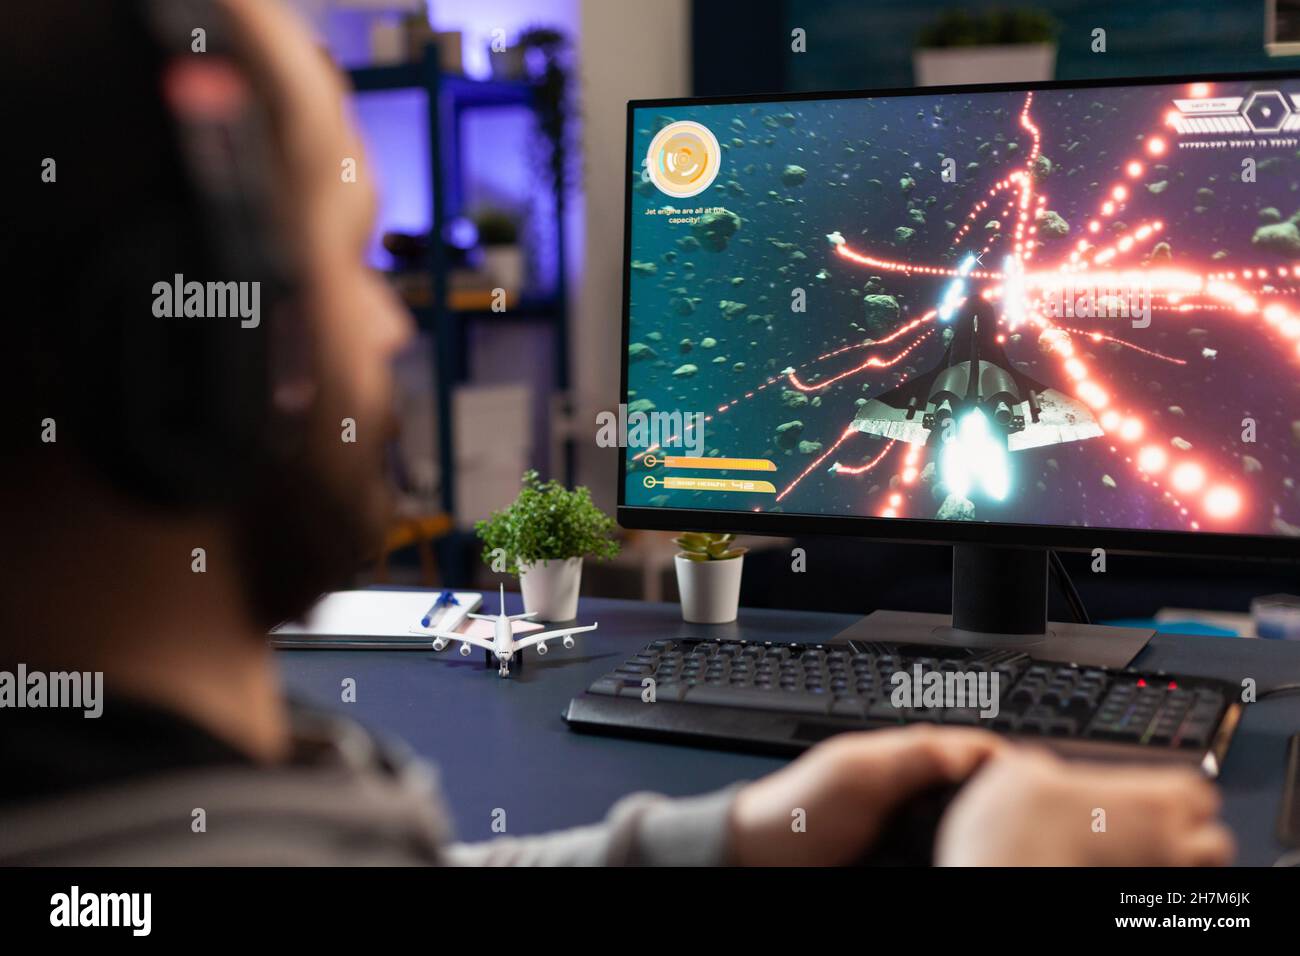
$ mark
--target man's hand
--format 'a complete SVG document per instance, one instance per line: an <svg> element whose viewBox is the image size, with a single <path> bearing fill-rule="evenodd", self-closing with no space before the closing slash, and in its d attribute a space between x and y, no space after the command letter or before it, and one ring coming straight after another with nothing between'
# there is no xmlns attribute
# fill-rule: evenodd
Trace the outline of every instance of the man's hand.
<svg viewBox="0 0 1300 956"><path fill-rule="evenodd" d="M731 860L738 865L845 865L861 857L877 836L885 819L907 798L930 787L962 782L985 760L1007 746L996 736L979 730L920 725L912 728L838 735L810 750L789 766L742 789L736 798L731 817Z"/></svg>
<svg viewBox="0 0 1300 956"><path fill-rule="evenodd" d="M1065 762L1043 751L1007 748L984 766L957 796L942 819L936 839L936 862L941 865L1088 866L1154 865L1158 866L1227 865L1235 853L1231 834L1216 820L1221 800L1215 788L1192 770Z"/></svg>

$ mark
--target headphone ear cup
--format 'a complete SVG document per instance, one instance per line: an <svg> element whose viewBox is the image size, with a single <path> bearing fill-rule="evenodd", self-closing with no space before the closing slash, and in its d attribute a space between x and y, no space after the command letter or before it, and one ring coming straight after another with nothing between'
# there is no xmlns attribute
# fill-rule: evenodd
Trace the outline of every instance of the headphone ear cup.
<svg viewBox="0 0 1300 956"><path fill-rule="evenodd" d="M102 249L78 293L78 341L71 343L74 428L107 478L120 487L159 504L193 506L214 505L235 499L250 480L265 451L270 388L268 355L269 321L245 328L238 315L176 315L176 288L179 280L184 305L185 284L199 282L215 273L178 209L175 215L153 217L134 224L128 235L116 234L112 248Z"/></svg>

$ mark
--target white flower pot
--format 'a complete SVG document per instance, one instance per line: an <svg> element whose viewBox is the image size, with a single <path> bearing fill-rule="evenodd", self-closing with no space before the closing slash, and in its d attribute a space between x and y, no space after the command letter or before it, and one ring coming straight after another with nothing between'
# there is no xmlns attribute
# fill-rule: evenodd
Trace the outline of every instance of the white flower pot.
<svg viewBox="0 0 1300 956"><path fill-rule="evenodd" d="M1054 43L1038 43L944 48L923 48L915 50L913 54L915 81L918 86L943 86L981 83L1040 82L1051 80L1054 76L1057 47Z"/></svg>
<svg viewBox="0 0 1300 956"><path fill-rule="evenodd" d="M520 580L525 612L535 612L541 621L568 621L576 619L583 561L581 557L541 561L531 565L520 564Z"/></svg>
<svg viewBox="0 0 1300 956"><path fill-rule="evenodd" d="M712 561L693 561L679 554L674 558L684 620L691 623L716 624L732 622L737 618L744 555L731 559Z"/></svg>
<svg viewBox="0 0 1300 956"><path fill-rule="evenodd" d="M518 294L524 285L525 262L522 248L518 244L485 246L483 250L483 262L484 272L496 287L504 288L508 293Z"/></svg>

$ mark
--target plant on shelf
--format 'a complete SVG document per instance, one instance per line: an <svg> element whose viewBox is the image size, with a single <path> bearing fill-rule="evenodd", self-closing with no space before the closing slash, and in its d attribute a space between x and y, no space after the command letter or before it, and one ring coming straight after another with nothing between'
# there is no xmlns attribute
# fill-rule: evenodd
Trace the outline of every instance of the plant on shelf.
<svg viewBox="0 0 1300 956"><path fill-rule="evenodd" d="M681 550L674 558L684 620L693 623L716 624L734 621L738 614L740 584L746 548L734 546L734 534L685 532L673 540Z"/></svg>
<svg viewBox="0 0 1300 956"><path fill-rule="evenodd" d="M993 9L973 12L962 8L956 8L944 12L940 18L922 30L918 42L919 47L938 48L1051 43L1055 40L1057 31L1056 21L1044 11L1033 9Z"/></svg>
<svg viewBox="0 0 1300 956"><path fill-rule="evenodd" d="M1055 73L1057 24L1047 13L1036 9L995 9L972 11L951 8L921 31L913 57L915 79L920 86L938 86L1019 81L1049 81Z"/></svg>
<svg viewBox="0 0 1300 956"><path fill-rule="evenodd" d="M546 147L542 166L548 171L552 186L562 198L565 189L571 182L567 159L575 144L570 142L575 105L573 101L572 80L575 70L572 44L563 32L544 25L535 25L523 30L517 41L523 52L526 73L535 87L535 103L539 127Z"/></svg>
<svg viewBox="0 0 1300 956"><path fill-rule="evenodd" d="M513 503L476 524L476 532L484 544L483 559L494 570L520 575L526 611L535 611L542 620L567 621L576 617L583 557L607 559L619 554L619 545L613 536L617 524L595 505L586 486L569 490L555 480L543 482L534 469L523 475L521 491Z"/></svg>
<svg viewBox="0 0 1300 956"><path fill-rule="evenodd" d="M516 218L506 211L493 208L483 208L476 212L473 217L481 252L483 269L492 282L512 292L517 292L523 287L525 267L523 253L519 244L520 227Z"/></svg>
<svg viewBox="0 0 1300 956"><path fill-rule="evenodd" d="M517 243L519 238L519 227L516 219L506 211L494 208L483 208L474 213L473 219L477 232L478 241L485 246L511 245Z"/></svg>

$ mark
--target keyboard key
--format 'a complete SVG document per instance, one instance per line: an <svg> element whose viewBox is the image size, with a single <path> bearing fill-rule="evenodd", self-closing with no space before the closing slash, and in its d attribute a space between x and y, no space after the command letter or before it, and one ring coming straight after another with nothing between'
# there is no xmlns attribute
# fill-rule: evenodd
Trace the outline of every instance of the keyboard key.
<svg viewBox="0 0 1300 956"><path fill-rule="evenodd" d="M591 685L588 689L588 693L607 696L616 696L622 688L622 681L606 677L598 680Z"/></svg>
<svg viewBox="0 0 1300 956"><path fill-rule="evenodd" d="M866 718L868 703L864 698L844 697L837 697L832 705L830 712L834 716L841 716L859 718Z"/></svg>
<svg viewBox="0 0 1300 956"><path fill-rule="evenodd" d="M685 697L685 702L695 704L711 704L721 706L815 714L826 714L832 701L830 695L813 695L792 691L767 691L755 688L713 687L707 685L690 688Z"/></svg>

